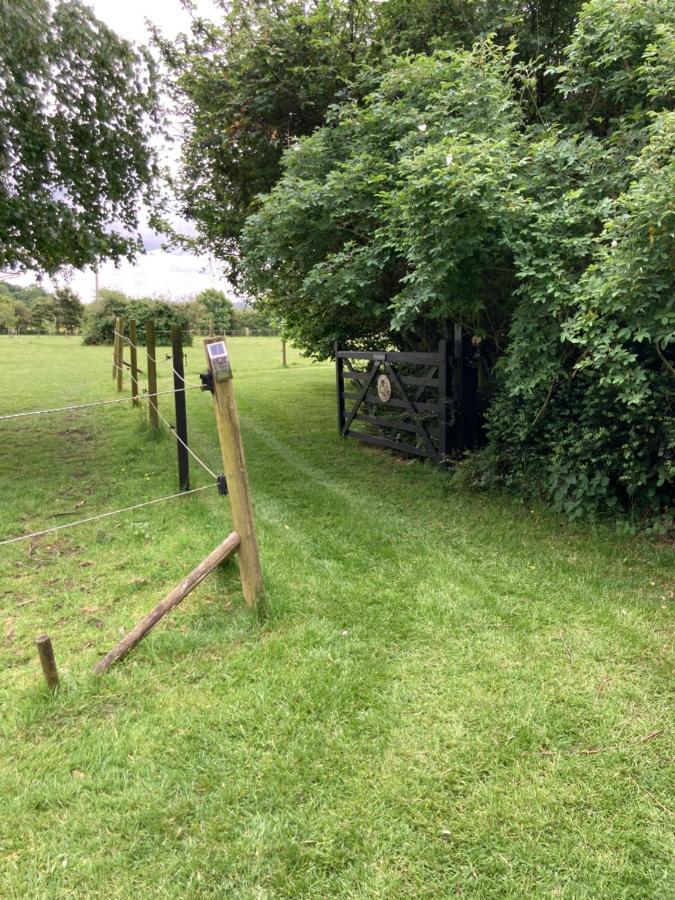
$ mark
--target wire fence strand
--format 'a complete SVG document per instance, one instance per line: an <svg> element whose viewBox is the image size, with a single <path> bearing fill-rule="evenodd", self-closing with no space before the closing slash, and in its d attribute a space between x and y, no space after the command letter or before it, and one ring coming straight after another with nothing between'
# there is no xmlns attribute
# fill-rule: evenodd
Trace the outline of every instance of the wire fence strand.
<svg viewBox="0 0 675 900"><path fill-rule="evenodd" d="M187 386L201 388L201 385L195 385L187 382L184 376L177 371L172 362L171 367L174 374ZM135 344L126 336L116 331L114 333L125 341L133 348L137 351L142 350L142 348ZM146 352L150 360L152 360L157 366L157 361L156 357L149 353L146 347Z"/></svg>
<svg viewBox="0 0 675 900"><path fill-rule="evenodd" d="M170 432L174 437L215 480L217 477L216 473L205 463L199 457L177 433L175 430L162 414L156 409L156 413L161 420L168 428Z"/></svg>
<svg viewBox="0 0 675 900"><path fill-rule="evenodd" d="M168 394L173 394L190 390L201 389L201 385L187 385L182 388L177 388L151 393L140 394L134 396L98 401L89 403L37 410L23 411L15 413L0 415L0 421L74 410L78 410L121 403L130 402L136 399L142 399L143 396L147 397L160 396Z"/></svg>
<svg viewBox="0 0 675 900"><path fill-rule="evenodd" d="M11 544L43 536L78 526L136 510L145 507L213 488L215 484L209 484L185 491L147 501L127 507L78 520L27 534L18 536L0 541L0 546Z"/></svg>

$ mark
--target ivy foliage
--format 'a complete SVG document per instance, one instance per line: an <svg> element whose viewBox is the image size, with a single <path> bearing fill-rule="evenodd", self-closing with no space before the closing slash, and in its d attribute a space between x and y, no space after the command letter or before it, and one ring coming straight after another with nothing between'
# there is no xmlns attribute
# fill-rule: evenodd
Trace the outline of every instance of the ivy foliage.
<svg viewBox="0 0 675 900"><path fill-rule="evenodd" d="M0 5L0 270L18 271L30 269L51 274L68 265L80 268L107 259L132 258L142 247L137 233L139 202L151 197L157 163L149 140L155 128L156 103L155 68L150 56L122 39L95 18L89 6L78 0L1 0Z"/></svg>
<svg viewBox="0 0 675 900"><path fill-rule="evenodd" d="M519 59L517 46L504 47L487 38L467 49L393 58L368 94L333 107L325 126L294 142L283 156L283 175L244 224L241 240L244 285L305 349L319 357L329 357L334 341L355 345L383 340L402 347L432 344L457 320L480 339L492 372L492 397L488 414L488 445L471 466L477 480L540 493L571 517L627 511L646 521L658 521L672 501L674 441L672 414L675 322L673 306L673 46L675 3L671 0L592 0L584 5L568 45L545 76L555 81L555 96L547 107L535 103L541 72Z"/></svg>

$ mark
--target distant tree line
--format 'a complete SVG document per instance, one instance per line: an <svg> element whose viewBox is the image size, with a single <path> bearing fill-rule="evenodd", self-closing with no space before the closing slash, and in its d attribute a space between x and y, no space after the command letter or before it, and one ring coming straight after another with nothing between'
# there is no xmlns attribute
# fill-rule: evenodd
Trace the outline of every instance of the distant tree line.
<svg viewBox="0 0 675 900"><path fill-rule="evenodd" d="M78 295L68 286L59 287L52 293L46 291L38 285L24 287L0 282L0 333L9 334L48 334L53 333L74 334L79 332L84 314L84 307Z"/></svg>
<svg viewBox="0 0 675 900"><path fill-rule="evenodd" d="M169 344L171 339L171 325L179 324L184 332L184 343L191 344L193 335L206 335L210 333L236 335L261 335L278 333L266 316L252 307L242 309L235 306L224 292L214 289L206 289L190 300L174 301L157 298L132 297L118 290L101 289L97 300L85 307L83 326L83 340L85 344L113 344L115 319L120 316L127 324L130 319L136 320L138 339L141 344L145 344L145 324L148 319L154 319L156 339L159 344Z"/></svg>

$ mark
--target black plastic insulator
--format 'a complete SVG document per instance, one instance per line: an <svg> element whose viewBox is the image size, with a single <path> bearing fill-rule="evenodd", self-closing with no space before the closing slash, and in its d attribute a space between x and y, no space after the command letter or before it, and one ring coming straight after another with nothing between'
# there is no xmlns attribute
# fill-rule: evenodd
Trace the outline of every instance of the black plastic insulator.
<svg viewBox="0 0 675 900"><path fill-rule="evenodd" d="M200 374L200 379L202 387L202 391L209 390L212 394L214 391L213 375L210 370Z"/></svg>
<svg viewBox="0 0 675 900"><path fill-rule="evenodd" d="M228 488L226 478L224 474L222 474L217 476L217 484L219 493L224 496L228 494Z"/></svg>

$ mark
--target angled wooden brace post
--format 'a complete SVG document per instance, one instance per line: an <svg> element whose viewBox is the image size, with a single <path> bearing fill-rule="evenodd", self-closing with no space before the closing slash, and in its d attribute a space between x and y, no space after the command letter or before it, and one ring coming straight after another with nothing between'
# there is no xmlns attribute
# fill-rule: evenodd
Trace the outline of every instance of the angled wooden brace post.
<svg viewBox="0 0 675 900"><path fill-rule="evenodd" d="M233 527L239 536L240 542L237 554L244 597L249 606L254 606L262 599L264 588L256 535L251 495L246 467L231 369L226 343L224 337L211 337L204 340L206 356L209 369L217 428L232 517Z"/></svg>

